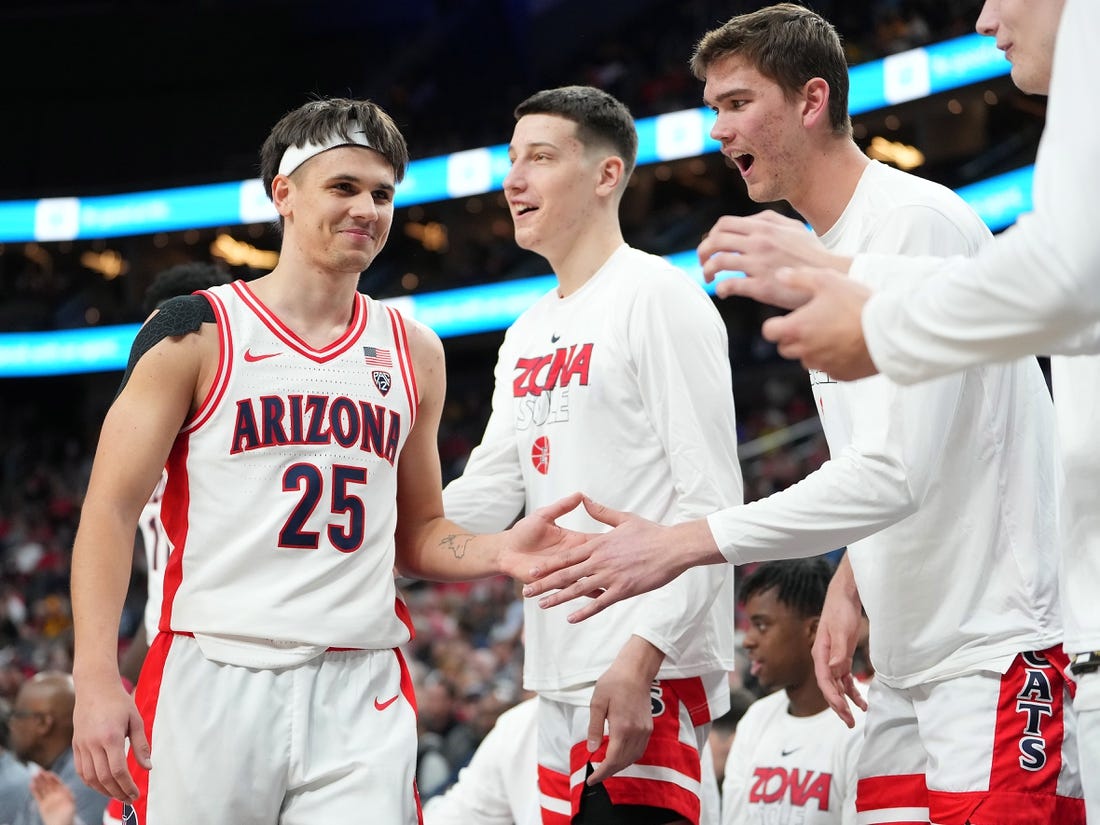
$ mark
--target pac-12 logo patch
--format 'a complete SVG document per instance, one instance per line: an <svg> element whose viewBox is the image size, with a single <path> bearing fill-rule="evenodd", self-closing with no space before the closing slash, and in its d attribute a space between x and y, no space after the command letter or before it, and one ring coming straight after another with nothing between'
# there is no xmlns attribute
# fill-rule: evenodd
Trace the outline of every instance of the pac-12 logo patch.
<svg viewBox="0 0 1100 825"><path fill-rule="evenodd" d="M123 810L123 817L122 821L123 825L140 825L136 811L132 805L126 804Z"/></svg>
<svg viewBox="0 0 1100 825"><path fill-rule="evenodd" d="M534 467L539 473L544 475L548 474L550 459L550 448L548 436L540 436L534 442L531 449L531 459Z"/></svg>
<svg viewBox="0 0 1100 825"><path fill-rule="evenodd" d="M392 378L390 373L380 370L373 370L372 377L377 388L382 395L386 397L392 386Z"/></svg>

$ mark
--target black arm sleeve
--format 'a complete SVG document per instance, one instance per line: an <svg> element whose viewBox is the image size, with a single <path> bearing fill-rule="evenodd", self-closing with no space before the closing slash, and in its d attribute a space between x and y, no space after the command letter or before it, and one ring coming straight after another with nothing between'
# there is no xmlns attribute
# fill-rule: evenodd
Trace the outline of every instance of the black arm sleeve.
<svg viewBox="0 0 1100 825"><path fill-rule="evenodd" d="M214 310L203 295L186 295L171 298L161 305L158 310L140 329L132 345L126 369L118 390L116 396L121 393L140 358L160 341L167 337L176 337L197 332L203 323L215 323Z"/></svg>

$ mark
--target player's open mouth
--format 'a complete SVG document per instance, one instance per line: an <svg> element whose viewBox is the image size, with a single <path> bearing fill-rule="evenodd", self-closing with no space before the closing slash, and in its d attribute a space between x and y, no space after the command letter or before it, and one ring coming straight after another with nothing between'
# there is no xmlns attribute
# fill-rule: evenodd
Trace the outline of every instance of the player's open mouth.
<svg viewBox="0 0 1100 825"><path fill-rule="evenodd" d="M742 155L737 155L732 158L733 162L743 176L747 175L754 163L754 156L750 154L740 154Z"/></svg>

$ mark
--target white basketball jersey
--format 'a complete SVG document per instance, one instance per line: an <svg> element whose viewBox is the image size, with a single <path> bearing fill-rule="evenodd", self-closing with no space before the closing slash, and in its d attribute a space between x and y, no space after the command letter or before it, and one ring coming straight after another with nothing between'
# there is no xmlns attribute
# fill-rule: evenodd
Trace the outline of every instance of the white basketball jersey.
<svg viewBox="0 0 1100 825"><path fill-rule="evenodd" d="M341 337L321 350L309 346L258 300L241 281L205 291L216 315L221 354L214 385L199 411L184 424L170 454L161 517L173 549L166 570L160 629L195 634L209 658L247 666L274 667L304 660L329 647L369 649L396 647L411 639L411 622L395 588L393 572L398 457L416 415L417 393L403 317L399 313L363 295L357 295L350 325Z"/></svg>

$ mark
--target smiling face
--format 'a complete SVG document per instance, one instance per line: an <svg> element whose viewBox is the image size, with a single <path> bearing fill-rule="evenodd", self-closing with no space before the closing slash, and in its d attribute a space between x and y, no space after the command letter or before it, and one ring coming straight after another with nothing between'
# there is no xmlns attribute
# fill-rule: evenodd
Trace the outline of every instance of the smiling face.
<svg viewBox="0 0 1100 825"><path fill-rule="evenodd" d="M384 246L393 223L394 168L375 150L359 147L339 147L320 153L304 163L288 177L279 174L273 182L273 201L285 221L283 250L322 270L340 273L363 272Z"/></svg>
<svg viewBox="0 0 1100 825"><path fill-rule="evenodd" d="M774 587L754 593L744 604L749 620L749 627L745 633L743 644L752 662L751 672L764 687L771 689L795 688L814 678L811 652L816 626L816 617L808 618L801 616L798 611L778 599L778 588Z"/></svg>
<svg viewBox="0 0 1100 825"><path fill-rule="evenodd" d="M1049 92L1056 35L1065 0L986 0L975 28L981 34L995 38L997 48L1003 51L1012 65L1011 76L1016 86L1026 93L1045 94Z"/></svg>
<svg viewBox="0 0 1100 825"><path fill-rule="evenodd" d="M514 225L516 242L520 247L542 255L552 262L571 246L590 224L590 217L597 207L599 196L601 159L598 152L587 149L576 136L576 124L565 118L544 113L522 116L517 122L508 151L513 166L502 183Z"/></svg>
<svg viewBox="0 0 1100 825"><path fill-rule="evenodd" d="M788 201L797 202L801 188L801 171L808 163L809 143L802 119L803 106L800 98L788 99L778 83L764 76L744 58L732 54L707 66L704 100L717 117L709 134L721 143L721 151L731 165L739 171L747 186L749 197L758 202Z"/></svg>

